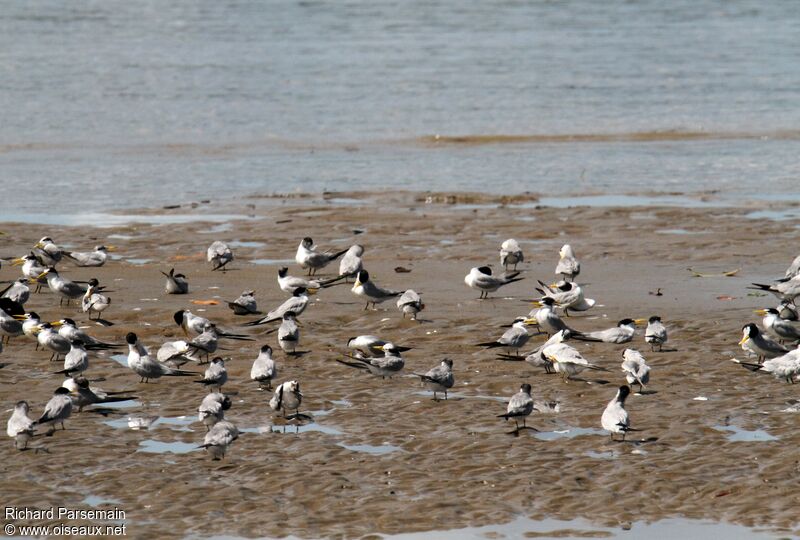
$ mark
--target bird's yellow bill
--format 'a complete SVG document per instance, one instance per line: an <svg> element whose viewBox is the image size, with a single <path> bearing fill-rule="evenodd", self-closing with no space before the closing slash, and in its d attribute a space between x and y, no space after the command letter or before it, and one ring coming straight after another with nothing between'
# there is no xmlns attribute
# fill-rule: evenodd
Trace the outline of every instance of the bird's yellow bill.
<svg viewBox="0 0 800 540"><path fill-rule="evenodd" d="M746 343L750 338L749 336L746 336L741 339L743 340L740 340L739 345L742 345Z"/></svg>
<svg viewBox="0 0 800 540"><path fill-rule="evenodd" d="M523 321L525 325L538 325L538 321L534 318L528 318Z"/></svg>
<svg viewBox="0 0 800 540"><path fill-rule="evenodd" d="M316 294L317 293L319 289L317 288L309 288L308 290L307 288L307 293L310 295Z"/></svg>
<svg viewBox="0 0 800 540"><path fill-rule="evenodd" d="M766 309L757 309L753 311L755 312L755 313L763 316L767 314L767 313Z"/></svg>
<svg viewBox="0 0 800 540"><path fill-rule="evenodd" d="M50 271L49 269L43 272L36 277L37 280L42 278L46 276Z"/></svg>
<svg viewBox="0 0 800 540"><path fill-rule="evenodd" d="M51 325L56 327L58 326L62 326L64 323L60 321L55 321L50 323Z"/></svg>
<svg viewBox="0 0 800 540"><path fill-rule="evenodd" d="M354 284L354 288L362 285L362 283L359 278L357 278Z"/></svg>
<svg viewBox="0 0 800 540"><path fill-rule="evenodd" d="M115 251L117 250L116 246L110 245L108 246L106 246L106 250L109 251Z"/></svg>
<svg viewBox="0 0 800 540"><path fill-rule="evenodd" d="M19 266L24 264L26 260L20 257L21 258L17 258L11 261L12 266Z"/></svg>
<svg viewBox="0 0 800 540"><path fill-rule="evenodd" d="M643 324L646 322L648 322L648 319L641 318L639 319L635 319L634 322L636 324Z"/></svg>
<svg viewBox="0 0 800 540"><path fill-rule="evenodd" d="M536 301L532 301L531 304L538 307L542 307L542 305L543 305L541 301L535 300Z"/></svg>
<svg viewBox="0 0 800 540"><path fill-rule="evenodd" d="M43 248L44 246L45 245L41 242L37 242L34 246L36 248Z"/></svg>
<svg viewBox="0 0 800 540"><path fill-rule="evenodd" d="M384 345L379 345L374 348L381 350L382 352L384 349Z"/></svg>
<svg viewBox="0 0 800 540"><path fill-rule="evenodd" d="M12 317L17 320L23 321L27 320L27 316L25 315L13 315Z"/></svg>

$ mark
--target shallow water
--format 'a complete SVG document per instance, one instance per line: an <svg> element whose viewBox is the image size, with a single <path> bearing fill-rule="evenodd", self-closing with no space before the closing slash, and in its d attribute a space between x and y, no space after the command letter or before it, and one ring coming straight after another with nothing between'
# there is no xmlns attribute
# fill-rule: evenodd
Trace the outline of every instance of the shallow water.
<svg viewBox="0 0 800 540"><path fill-rule="evenodd" d="M65 219L43 215L41 201L22 188L40 185L68 196L47 198L49 215L101 212L110 207L152 207L260 193L403 187L421 190L490 190L497 193L533 191L552 196L572 194L724 190L739 197L793 193L798 173L800 67L794 53L800 7L797 3L736 0L708 6L687 0L598 3L587 0L572 2L461 1L457 5L416 1L393 3L176 0L165 7L114 0L73 2L10 3L0 14L0 50L4 50L0 81L0 106L6 112L0 130L0 195L0 212L22 218L39 214L43 224ZM336 204L363 204L343 197Z"/></svg>

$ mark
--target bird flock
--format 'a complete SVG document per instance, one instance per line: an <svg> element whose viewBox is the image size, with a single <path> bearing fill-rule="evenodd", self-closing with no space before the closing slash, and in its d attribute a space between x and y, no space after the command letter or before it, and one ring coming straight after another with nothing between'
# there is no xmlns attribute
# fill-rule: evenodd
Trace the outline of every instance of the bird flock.
<svg viewBox="0 0 800 540"><path fill-rule="evenodd" d="M61 276L56 266L67 260L76 267L98 267L104 265L113 246L97 246L92 252L71 252L60 249L50 237L44 237L25 255L11 261L21 267L22 277L13 281L0 294L0 353L12 338L20 338L50 353L52 362L63 360L63 368L52 373L66 377L36 419L32 419L30 403L18 400L6 428L17 449L26 450L31 439L40 435L52 436L74 413L91 406L137 399L134 391L103 391L86 377L92 355L127 347L127 365L143 385L165 377L190 377L206 394L199 398L198 419L208 430L198 448L204 448L214 460L222 459L240 432L226 416L233 402L223 391L228 378L224 357L217 355L222 340L253 342L253 335L223 329L210 320L185 309L174 312L173 321L184 332L184 339L162 342L154 354L134 332L125 332L124 343L108 343L92 337L67 314L57 321L44 321L36 312L24 310L30 296L47 287L59 300L59 309L69 310L72 301L79 301L78 310L108 326L114 324L99 317L113 304L107 289L94 278L84 283ZM585 312L598 305L575 280L582 270L571 245L562 246L554 274L561 279L550 285L539 279L532 311L515 317L499 338L474 345L488 349L499 349L498 359L525 362L550 374L559 374L567 384L586 370L609 372L607 365L585 358L578 344L588 342L618 345L633 343L638 327L646 325L643 340L652 353L663 352L669 336L660 316L621 319L614 327L597 330L578 330L569 314ZM416 320L426 306L415 290L391 290L378 285L363 266L364 247L359 244L338 252L321 251L308 236L298 246L294 261L308 273L305 277L290 275L287 266L278 269L278 287L290 297L266 313L259 311L254 290L245 289L237 299L225 302L235 315L252 318L241 325L248 331L271 324L267 334L276 333L278 346L286 356L301 356L301 318L317 290L346 283L367 310L392 299L402 316ZM796 258L783 278L770 285L753 284L753 288L775 294L782 301L778 307L758 310L765 331L752 322L744 326L740 346L758 361L740 363L751 371L769 373L792 384L800 372L800 348L788 349L786 343L800 343L800 332L794 300L800 293L800 257ZM635 384L641 396L649 383L651 369L641 351L628 347L622 351L620 385L599 416L599 423L613 438L638 430L633 428L625 404ZM402 354L412 348L373 335L350 337L337 363L385 379L401 374L406 366ZM303 399L300 380L279 381L279 368L270 345L260 345L249 378L263 390L272 392L269 408L288 421L307 422L311 417L300 412ZM471 268L463 281L483 299L507 285L525 279L516 267L525 260L518 241L508 238L500 247L501 274L495 276L489 264ZM446 400L455 383L453 359L445 358L425 373L410 373L432 392L434 401ZM494 416L515 422L515 435L528 428L527 419L539 406L532 396L532 386L526 382L508 401L505 413ZM227 243L214 241L206 252L211 271L226 273L235 256ZM164 293L177 296L190 292L187 278L173 268L165 275ZM316 274L340 258L337 275L322 279ZM524 351L533 337L541 335L547 339L533 350ZM204 373L188 368L205 366Z"/></svg>

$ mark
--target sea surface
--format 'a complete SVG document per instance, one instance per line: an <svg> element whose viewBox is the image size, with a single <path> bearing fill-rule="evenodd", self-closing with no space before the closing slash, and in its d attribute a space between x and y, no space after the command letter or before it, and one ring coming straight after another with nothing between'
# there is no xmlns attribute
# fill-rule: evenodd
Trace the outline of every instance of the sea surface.
<svg viewBox="0 0 800 540"><path fill-rule="evenodd" d="M755 196L777 199L798 191L800 168L800 2L735 0L720 2L689 0L593 1L279 1L199 0L149 1L89 0L79 2L2 2L0 20L0 215L93 212L253 194L392 189L510 193L529 191L550 195L715 192L742 200Z"/></svg>

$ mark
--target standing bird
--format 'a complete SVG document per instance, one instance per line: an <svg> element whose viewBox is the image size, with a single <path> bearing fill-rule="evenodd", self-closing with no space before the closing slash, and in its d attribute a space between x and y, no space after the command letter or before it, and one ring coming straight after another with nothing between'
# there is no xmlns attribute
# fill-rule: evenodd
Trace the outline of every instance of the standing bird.
<svg viewBox="0 0 800 540"><path fill-rule="evenodd" d="M128 364L129 368L142 378L140 382L146 383L153 379L157 379L163 376L193 376L197 373L172 368L151 357L148 351L138 339L135 333L130 332L126 336L126 341L129 345Z"/></svg>
<svg viewBox="0 0 800 540"><path fill-rule="evenodd" d="M414 373L416 376L420 377L421 381L427 388L433 392L433 397L434 401L438 401L437 392L443 392L447 401L447 391L454 386L454 376L452 371L453 363L452 359L444 358L441 363L428 371L424 374Z"/></svg>
<svg viewBox="0 0 800 540"><path fill-rule="evenodd" d="M403 292L383 288L375 284L370 278L369 273L365 270L361 270L356 275L356 280L351 290L354 295L364 298L367 302L364 309L368 309L370 302L375 309L377 303L381 303L391 298L399 297Z"/></svg>
<svg viewBox="0 0 800 540"><path fill-rule="evenodd" d="M82 311L88 314L90 320L92 319L91 314L93 312L97 313L97 320L99 320L100 314L102 312L110 306L111 300L106 296L98 292L99 283L97 279L93 278L89 281L88 287L82 299Z"/></svg>
<svg viewBox="0 0 800 540"><path fill-rule="evenodd" d="M226 268L224 267L234 259L234 255L228 245L221 241L214 241L207 250L207 261L212 264L212 272L221 269L225 272Z"/></svg>
<svg viewBox="0 0 800 540"><path fill-rule="evenodd" d="M37 335L40 331L41 317L35 312L31 311L23 315L17 315L13 317L21 322L22 320L21 326L23 334L36 342L36 350L38 350L40 346ZM0 329L3 327L0 324ZM0 317L2 317L1 313ZM1 329L0 333L2 333Z"/></svg>
<svg viewBox="0 0 800 540"><path fill-rule="evenodd" d="M523 383L518 392L512 396L508 404L506 413L498 416L498 418L510 419L514 419L517 431L520 429L519 422L522 419L523 428L527 427L526 424L526 418L530 415L534 408L534 403L531 394L531 384Z"/></svg>
<svg viewBox="0 0 800 540"><path fill-rule="evenodd" d="M175 274L175 269L173 268L168 272L170 273L160 272L167 278L164 291L168 294L187 294L189 289L188 283L185 275L181 273Z"/></svg>
<svg viewBox="0 0 800 540"><path fill-rule="evenodd" d="M623 442L628 431L639 431L630 427L630 421L628 413L624 407L626 399L630 393L630 388L627 386L620 386L615 396L607 405L601 417L601 424L604 429L609 432L612 440L614 440L614 434L621 433Z"/></svg>
<svg viewBox="0 0 800 540"><path fill-rule="evenodd" d="M51 429L49 430L48 435L52 435L55 431L55 425L60 424L62 429L65 429L64 422L71 415L73 407L72 399L70 398L68 389L61 386L55 390L53 396L46 405L43 413L39 419L34 422L35 425L50 425Z"/></svg>
<svg viewBox="0 0 800 540"><path fill-rule="evenodd" d="M557 373L561 373L565 382L581 372L585 369L607 371L606 369L591 363L583 357L576 349L565 343L559 342L548 346L543 349L542 353L552 364L554 369Z"/></svg>
<svg viewBox="0 0 800 540"><path fill-rule="evenodd" d="M299 245L296 253L295 260L303 269L308 269L308 275L312 275L316 274L317 270L321 269L347 252L349 250L343 250L332 254L317 252L312 239L305 236Z"/></svg>
<svg viewBox="0 0 800 540"><path fill-rule="evenodd" d="M232 405L231 399L219 392L213 392L206 395L203 399L198 409L198 420L203 423L208 431L217 423L224 419L224 411L229 410Z"/></svg>
<svg viewBox="0 0 800 540"><path fill-rule="evenodd" d="M297 416L301 404L303 395L300 390L300 385L298 381L293 380L282 383L275 389L274 394L269 403L271 409L277 412L282 411L284 417L287 417L286 410L294 410Z"/></svg>
<svg viewBox="0 0 800 540"><path fill-rule="evenodd" d="M101 245L95 247L93 252L76 252L64 251L63 254L74 262L76 266L83 267L99 267L104 265L108 257L108 251L112 251L114 250L113 246L107 246Z"/></svg>
<svg viewBox="0 0 800 540"><path fill-rule="evenodd" d="M200 363L203 354L207 362L210 355L216 352L218 348L219 336L216 329L216 325L210 322L205 325L203 332L186 344L190 353L185 355L187 359Z"/></svg>
<svg viewBox="0 0 800 540"><path fill-rule="evenodd" d="M781 319L791 321L797 321L800 317L798 314L797 308L792 301L788 300L783 300L777 308Z"/></svg>
<svg viewBox="0 0 800 540"><path fill-rule="evenodd" d="M117 344L102 342L91 336L83 330L78 328L74 320L70 318L63 318L52 325L59 326L58 334L72 341L79 340L83 342L87 349L98 349L103 350L117 348L123 346ZM23 327L26 325L23 322Z"/></svg>
<svg viewBox="0 0 800 540"><path fill-rule="evenodd" d="M227 382L228 376L222 357L216 357L211 360L209 367L205 371L203 379L194 382L202 384L211 392L221 390L221 387Z"/></svg>
<svg viewBox="0 0 800 540"><path fill-rule="evenodd" d="M572 337L577 340L590 341L618 344L628 343L632 340L635 334L635 325L643 323L645 319L637 319L635 320L627 318L619 321L616 327L610 328L605 330L590 332L574 332Z"/></svg>
<svg viewBox="0 0 800 540"><path fill-rule="evenodd" d="M61 277L55 268L51 266L44 271L39 277L46 277L48 285L51 291L61 296L60 305L66 300L67 305L69 305L70 300L79 298L86 293L87 287L74 282L65 278Z"/></svg>
<svg viewBox="0 0 800 540"><path fill-rule="evenodd" d="M288 267L283 267L278 270L278 282L280 289L292 295L299 288L304 288L307 290L317 290L323 287L323 283L317 280L310 280L300 277L288 275Z"/></svg>
<svg viewBox="0 0 800 540"><path fill-rule="evenodd" d="M88 353L84 347L84 343L80 340L72 340L69 352L65 355L64 362L64 369L55 373L65 374L71 377L79 374L88 369L89 363Z"/></svg>
<svg viewBox="0 0 800 540"><path fill-rule="evenodd" d="M755 310L756 313L763 316L762 323L767 332L771 333L782 341L787 341L796 342L800 341L800 327L788 321L781 319L778 309L773 308Z"/></svg>
<svg viewBox="0 0 800 540"><path fill-rule="evenodd" d="M18 401L15 406L12 415L9 419L7 425L7 435L15 440L15 448L18 450L25 450L29 440L34 436L35 428L34 429L35 422L28 416L29 410L29 404L25 401Z"/></svg>
<svg viewBox="0 0 800 540"><path fill-rule="evenodd" d="M559 261L556 267L555 272L556 275L561 275L563 280L564 279L574 280L580 273L580 264L575 255L572 248L568 243L562 246L559 252Z"/></svg>
<svg viewBox="0 0 800 540"><path fill-rule="evenodd" d="M517 271L511 274L504 274L498 277L493 277L491 268L486 266L472 268L469 273L465 276L464 280L467 286L480 291L480 298L488 298L488 293L497 291L502 286L524 279L516 276L520 275Z"/></svg>
<svg viewBox="0 0 800 540"><path fill-rule="evenodd" d="M363 266L362 257L364 250L363 246L356 244L348 249L340 262L339 269L339 277L346 280L351 277L355 277L357 273L361 271Z"/></svg>
<svg viewBox="0 0 800 540"><path fill-rule="evenodd" d="M571 335L577 332L567 326L567 325L555 311L555 301L549 297L545 297L538 301L533 303L540 308L531 311L528 316L535 319L538 325L540 330L552 336L561 331L569 332Z"/></svg>
<svg viewBox="0 0 800 540"><path fill-rule="evenodd" d="M524 255L518 243L515 239L508 239L501 244L500 253L500 264L504 266L505 270L507 271L509 265L513 265L515 271L518 263L524 262Z"/></svg>
<svg viewBox="0 0 800 540"><path fill-rule="evenodd" d="M174 313L173 318L177 325L182 328L187 337L190 331L196 334L202 334L209 325L214 326L215 330L219 337L236 340L250 341L253 339L243 334L237 334L224 331L217 328L212 322L205 318L194 314L188 310L179 310Z"/></svg>
<svg viewBox="0 0 800 540"><path fill-rule="evenodd" d="M645 341L651 345L651 351L655 353L655 346L658 345L658 351L661 352L663 344L667 342L668 338L666 327L663 324L660 316L651 316L648 320L648 324L645 331Z"/></svg>
<svg viewBox="0 0 800 540"><path fill-rule="evenodd" d="M228 307L232 310L235 315L251 315L262 314L257 308L257 303L255 299L253 290L244 290L237 299L231 302L227 302Z"/></svg>
<svg viewBox="0 0 800 540"><path fill-rule="evenodd" d="M307 291L304 287L300 287L295 290L292 297L283 302L280 306L268 312L266 316L260 319L244 323L244 326L250 326L261 325L278 320L282 320L285 313L291 311L297 316L303 313L310 301L308 295L315 293L312 291Z"/></svg>
<svg viewBox="0 0 800 540"><path fill-rule="evenodd" d="M268 345L263 345L251 368L250 376L251 380L258 382L260 390L272 388L272 380L277 377L277 367L275 362L272 358L272 348Z"/></svg>
<svg viewBox="0 0 800 540"><path fill-rule="evenodd" d="M623 359L621 366L622 371L625 373L627 383L631 385L635 383L639 385L641 391L645 385L649 382L650 368L646 363L645 358L638 351L631 349L625 349L622 355Z"/></svg>
<svg viewBox="0 0 800 540"><path fill-rule="evenodd" d="M61 385L69 390L73 401L73 405L78 407L78 412L82 411L83 407L99 404L123 402L138 399L137 396L129 395L131 391L106 392L98 388L91 388L88 380L81 376L66 379Z"/></svg>
<svg viewBox="0 0 800 540"><path fill-rule="evenodd" d="M278 330L278 344L283 351L289 355L294 355L299 344L299 339L300 335L298 323L297 324L295 313L291 311L289 311L283 314L283 320Z"/></svg>
<svg viewBox="0 0 800 540"><path fill-rule="evenodd" d="M0 298L0 344L4 341L8 343L11 337L15 337L23 333L23 324L19 321L25 317L25 310L19 303L7 298Z"/></svg>
<svg viewBox="0 0 800 540"><path fill-rule="evenodd" d="M50 361L58 361L59 356L68 354L72 347L70 341L57 333L53 328L52 323L43 323L38 326L37 341L43 347L52 351Z"/></svg>
<svg viewBox="0 0 800 540"><path fill-rule="evenodd" d="M411 289L407 289L397 300L397 308L403 313L403 317L405 320L406 314L410 315L412 320L417 320L417 314L425 308L425 305L422 301L420 295Z"/></svg>
<svg viewBox="0 0 800 540"><path fill-rule="evenodd" d="M15 281L14 281L7 287L0 292L0 298L7 298L22 305L23 305L29 300L30 294L30 289L28 285L28 278L21 278Z"/></svg>
<svg viewBox="0 0 800 540"><path fill-rule="evenodd" d="M753 322L742 327L742 338L739 343L741 347L745 352L755 354L758 358L760 364L766 359L776 358L789 352L789 350L783 346L763 335L757 326Z"/></svg>
<svg viewBox="0 0 800 540"><path fill-rule="evenodd" d="M524 347L531 337L526 328L529 325L537 325L537 320L523 317L517 317L509 329L499 338L495 341L480 343L476 346L491 348L502 347L508 349L509 353L513 349L518 357L521 348Z"/></svg>
<svg viewBox="0 0 800 540"><path fill-rule="evenodd" d="M374 375L384 378L393 376L400 373L404 367L405 363L404 359L401 357L399 349L389 341L385 345L377 347L385 353L383 357L366 358L361 355L348 356L356 362L350 362L338 359L338 362L351 367L368 371Z"/></svg>
<svg viewBox="0 0 800 540"><path fill-rule="evenodd" d="M43 266L55 266L62 258L62 252L50 237L44 236L33 248L32 253L39 261Z"/></svg>
<svg viewBox="0 0 800 540"><path fill-rule="evenodd" d="M535 289L546 297L553 298L556 305L564 310L565 316L569 316L569 310L578 311L586 311L595 306L596 302L594 299L585 299L581 286L573 282L562 281L550 286L539 280L540 288Z"/></svg>
<svg viewBox="0 0 800 540"><path fill-rule="evenodd" d="M21 269L23 276L31 282L36 282L36 288L34 292L37 293L41 290L41 286L48 282L44 276L44 274L47 269L48 268L40 263L33 253L31 253L22 257L12 261L12 265L22 265L22 269Z"/></svg>
<svg viewBox="0 0 800 540"><path fill-rule="evenodd" d="M214 425L206 434L204 438L204 443L199 447L206 449L214 461L221 460L225 455L229 447L239 436L239 432L234 424L226 420L222 420Z"/></svg>

